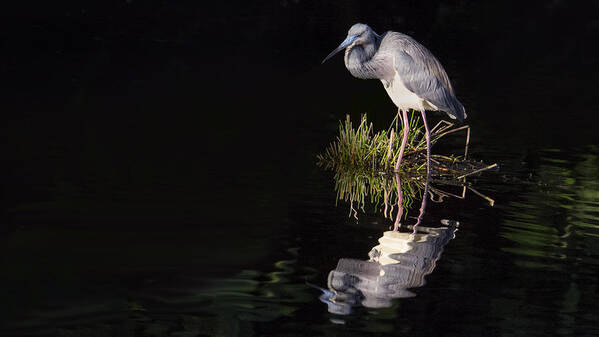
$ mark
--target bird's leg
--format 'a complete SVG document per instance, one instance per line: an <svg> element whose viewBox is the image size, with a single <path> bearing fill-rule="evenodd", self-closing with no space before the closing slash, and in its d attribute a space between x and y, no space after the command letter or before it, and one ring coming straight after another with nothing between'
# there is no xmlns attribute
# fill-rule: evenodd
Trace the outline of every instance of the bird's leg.
<svg viewBox="0 0 599 337"><path fill-rule="evenodd" d="M399 175L399 170L406 145L409 131L409 122L407 116L407 111L399 109L398 114L401 110L402 116L403 128L402 132L403 132L402 142L401 144L399 156L397 162L395 166L395 174L396 186L398 198L398 210L394 226L394 231L398 231L401 224L401 219L403 215L403 195L401 187L401 183Z"/></svg>
<svg viewBox="0 0 599 337"><path fill-rule="evenodd" d="M402 112L403 130L402 128L403 135L399 156L395 166L395 172L399 172L400 165L402 160L406 145L408 137L409 129L409 123L407 115L407 110L405 109L400 112Z"/></svg>
<svg viewBox="0 0 599 337"><path fill-rule="evenodd" d="M427 169L427 177L430 177L430 157L431 153L430 132L426 118L426 114L424 109L421 112L424 125L425 129L425 136L427 148L427 161L426 165Z"/></svg>
<svg viewBox="0 0 599 337"><path fill-rule="evenodd" d="M417 231L417 229L421 222L425 211L426 206L426 202L429 196L428 197L429 192L430 176L427 172L426 180L424 186L424 191L422 197L421 205L418 216L417 221L413 228L415 234Z"/></svg>
<svg viewBox="0 0 599 337"><path fill-rule="evenodd" d="M426 180L422 200L420 211L417 221L416 225L414 227L414 233L417 229L416 228L421 222L425 209L426 205L426 201L428 197L428 193L430 176L430 154L431 150L430 139L430 133L427 122L426 117L425 111L423 109L421 112L423 121L425 128L425 135L427 147L426 168L427 172L426 173Z"/></svg>
<svg viewBox="0 0 599 337"><path fill-rule="evenodd" d="M395 178L398 197L398 210L394 226L394 231L398 231L401 224L401 219L403 215L403 196L399 174L398 172L395 172Z"/></svg>

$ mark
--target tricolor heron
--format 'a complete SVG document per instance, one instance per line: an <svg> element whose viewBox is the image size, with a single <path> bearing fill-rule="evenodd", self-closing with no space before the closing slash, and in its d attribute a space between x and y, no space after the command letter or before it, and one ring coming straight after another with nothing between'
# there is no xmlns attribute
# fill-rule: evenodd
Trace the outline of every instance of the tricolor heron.
<svg viewBox="0 0 599 337"><path fill-rule="evenodd" d="M398 159L395 165L395 172L399 171L408 136L409 126L407 111L413 109L421 112L425 128L425 133L427 148L427 174L430 174L430 133L426 119L425 110L444 111L453 119L463 120L466 116L465 109L456 97L448 77L443 67L430 51L409 36L396 32L390 31L382 35L378 35L366 24L357 23L351 27L345 40L322 61L323 63L345 48L344 62L346 67L354 77L365 79L377 79L381 80L386 90L402 117L403 121L403 136Z"/></svg>

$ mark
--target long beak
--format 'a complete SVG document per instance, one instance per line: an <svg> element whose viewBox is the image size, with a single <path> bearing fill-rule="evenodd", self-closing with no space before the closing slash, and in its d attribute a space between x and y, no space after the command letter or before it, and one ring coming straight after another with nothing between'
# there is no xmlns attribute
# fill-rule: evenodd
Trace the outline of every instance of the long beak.
<svg viewBox="0 0 599 337"><path fill-rule="evenodd" d="M354 42L357 37L357 35L352 35L350 36L349 36L334 50L327 56L325 58L322 62L321 64L322 64L339 52L343 50Z"/></svg>

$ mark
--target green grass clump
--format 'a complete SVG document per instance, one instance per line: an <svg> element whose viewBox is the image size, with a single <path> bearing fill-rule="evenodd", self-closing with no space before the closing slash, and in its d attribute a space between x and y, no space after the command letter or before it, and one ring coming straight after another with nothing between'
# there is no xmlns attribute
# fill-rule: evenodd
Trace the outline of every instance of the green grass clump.
<svg viewBox="0 0 599 337"><path fill-rule="evenodd" d="M426 142L423 127L417 114L413 112L410 117L407 142L399 172L394 172L395 164L398 158L404 130L398 128L402 124L396 116L388 129L375 132L372 123L368 123L366 115L362 115L359 126L354 128L349 116L340 124L338 138L328 146L322 154L317 155L318 165L334 172L335 186L338 201L342 200L350 204L350 213L357 217L357 209L363 210L367 203L373 204L375 213L382 210L385 217L391 218L398 201L397 188L397 181L400 181L403 198L403 208L407 210L415 199L421 198L427 180L426 169ZM468 187L464 177L481 172L496 165L487 166L481 162L470 161L458 156L431 155L431 171L430 182L435 184ZM457 131L469 129L465 126L456 127L450 122L441 122L431 129L431 145L444 136ZM429 192L437 201L452 195L429 185ZM468 153L466 145L464 156Z"/></svg>
<svg viewBox="0 0 599 337"><path fill-rule="evenodd" d="M372 123L368 123L366 115L362 116L358 129L354 129L349 114L344 123L340 123L338 139L329 145L323 154L317 156L319 165L329 168L340 167L363 168L378 171L387 171L393 169L398 157L404 130L397 131L397 115L388 129L374 133ZM426 149L426 143L420 141L423 135L422 127L419 123L419 118L413 113L409 121L410 127L404 157L408 158L412 154ZM402 168L414 167L406 163L411 160L407 159Z"/></svg>
<svg viewBox="0 0 599 337"><path fill-rule="evenodd" d="M328 146L322 154L317 155L317 164L325 169L342 168L355 170L362 169L380 172L392 172L399 155L404 130L399 128L400 122L397 115L387 130L375 132L372 123L368 123L366 114L362 116L359 126L355 129L348 114L344 123L340 123L337 139ZM412 111L409 120L408 136L401 165L400 172L415 174L426 169L426 143L423 125L420 124L420 118ZM460 156L431 155L431 169L434 174L463 174L472 168L471 162L463 160ZM467 128L468 126L453 128L453 124L447 123L442 127L431 129L431 146L435 144L439 139L448 134Z"/></svg>

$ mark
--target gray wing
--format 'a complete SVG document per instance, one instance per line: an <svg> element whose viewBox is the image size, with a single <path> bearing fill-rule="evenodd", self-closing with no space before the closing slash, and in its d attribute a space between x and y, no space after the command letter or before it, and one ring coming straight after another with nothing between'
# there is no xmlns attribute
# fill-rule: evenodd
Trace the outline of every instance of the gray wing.
<svg viewBox="0 0 599 337"><path fill-rule="evenodd" d="M464 107L455 96L454 91L447 75L444 69L438 60L423 46L410 37L401 33L389 32L385 36L381 42L379 52L390 53L395 57L395 69L406 88L422 98L435 105L438 109L447 112L451 118L456 118L461 121L467 117Z"/></svg>

